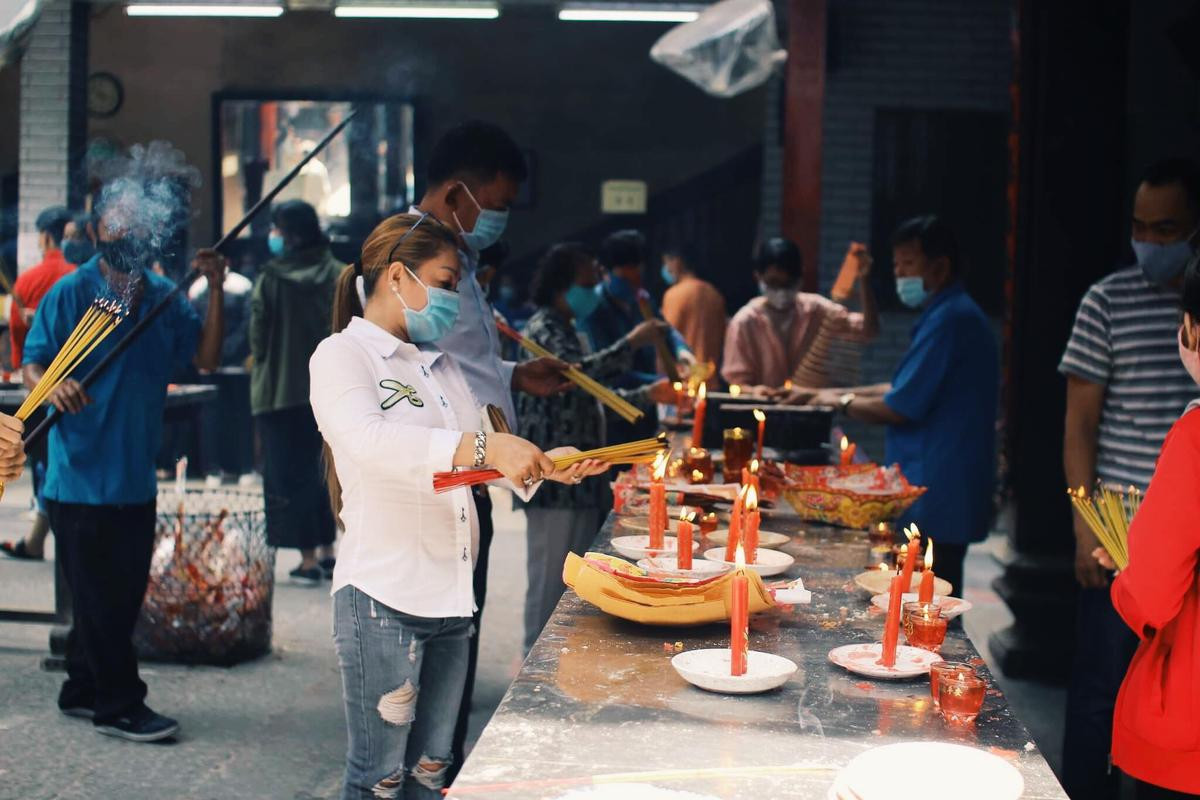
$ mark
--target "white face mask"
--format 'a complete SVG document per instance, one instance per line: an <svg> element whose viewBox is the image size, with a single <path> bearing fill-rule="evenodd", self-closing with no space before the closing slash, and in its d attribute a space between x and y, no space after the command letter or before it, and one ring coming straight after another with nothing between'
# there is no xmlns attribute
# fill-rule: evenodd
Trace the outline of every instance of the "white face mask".
<svg viewBox="0 0 1200 800"><path fill-rule="evenodd" d="M796 291L791 288L770 288L760 281L759 286L760 294L764 297L768 306L777 311L784 311L788 310L794 306Z"/></svg>

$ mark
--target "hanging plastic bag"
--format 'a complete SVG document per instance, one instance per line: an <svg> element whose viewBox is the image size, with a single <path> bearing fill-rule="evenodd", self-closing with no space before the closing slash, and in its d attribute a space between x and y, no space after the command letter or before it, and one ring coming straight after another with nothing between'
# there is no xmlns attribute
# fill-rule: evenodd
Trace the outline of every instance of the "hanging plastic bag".
<svg viewBox="0 0 1200 800"><path fill-rule="evenodd" d="M767 0L725 0L707 8L694 22L681 24L668 32L655 43L650 53L652 59L694 83L707 93L720 97L732 97L763 84L786 58L787 52L779 47L773 4Z"/></svg>

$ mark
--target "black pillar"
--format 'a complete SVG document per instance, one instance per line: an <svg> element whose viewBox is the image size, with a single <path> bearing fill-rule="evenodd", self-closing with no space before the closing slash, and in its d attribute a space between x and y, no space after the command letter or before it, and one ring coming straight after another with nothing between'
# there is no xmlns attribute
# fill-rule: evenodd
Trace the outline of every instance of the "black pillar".
<svg viewBox="0 0 1200 800"><path fill-rule="evenodd" d="M995 634L989 643L1005 674L1016 677L1062 678L1046 668L1055 663L1068 670L1076 586L1073 577L1074 540L1061 456L1066 382L1056 371L1080 300L1088 285L1114 269L1130 231L1124 179L1129 0L1017 0L1017 74L1013 92L1017 198L1011 271L1011 313L1007 344L1006 447L1015 507L1015 522L1011 536L1013 558L994 586L1016 617L1014 625Z"/></svg>

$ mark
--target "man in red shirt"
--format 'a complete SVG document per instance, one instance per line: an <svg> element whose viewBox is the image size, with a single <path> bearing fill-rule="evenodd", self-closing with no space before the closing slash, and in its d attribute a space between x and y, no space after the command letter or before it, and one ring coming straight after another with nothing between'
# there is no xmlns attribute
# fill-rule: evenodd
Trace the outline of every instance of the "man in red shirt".
<svg viewBox="0 0 1200 800"><path fill-rule="evenodd" d="M10 318L10 335L12 350L12 366L15 371L21 367L23 346L39 303L57 281L74 270L76 266L66 261L60 248L67 225L73 221L73 215L66 207L54 206L41 211L35 223L43 259L39 264L23 272L14 284ZM30 454L37 512L32 530L25 539L14 542L0 542L0 552L14 558L32 560L44 559L44 543L49 530L48 519L41 509L40 487L45 471L46 454L42 445L40 451ZM37 423L36 417L31 420L31 427Z"/></svg>

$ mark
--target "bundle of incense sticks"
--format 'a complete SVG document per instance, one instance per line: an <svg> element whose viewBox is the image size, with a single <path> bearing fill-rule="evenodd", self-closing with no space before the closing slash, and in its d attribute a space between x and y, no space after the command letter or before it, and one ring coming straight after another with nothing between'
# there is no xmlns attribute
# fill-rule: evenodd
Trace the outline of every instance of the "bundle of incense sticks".
<svg viewBox="0 0 1200 800"><path fill-rule="evenodd" d="M570 367L563 373L565 377L593 396L627 421L632 423L644 416L643 412L610 389L601 384L575 367ZM497 322L498 330L515 341L536 357L549 358L558 358L554 354L502 322Z"/></svg>
<svg viewBox="0 0 1200 800"><path fill-rule="evenodd" d="M613 465L623 465L650 462L668 446L664 433L656 437L562 456L553 459L558 470L588 459L594 459ZM437 494L459 488L477 485L502 478L502 474L498 470L486 468L434 473L433 481L434 489Z"/></svg>
<svg viewBox="0 0 1200 800"><path fill-rule="evenodd" d="M49 396L123 320L128 310L120 302L109 299L96 299L87 310L73 331L15 414L18 419L25 420L46 401ZM0 497L2 497L4 484L0 482Z"/></svg>
<svg viewBox="0 0 1200 800"><path fill-rule="evenodd" d="M1128 533L1130 524L1140 508L1143 493L1132 485L1126 490L1117 490L1102 485L1089 497L1082 486L1076 490L1068 489L1072 504L1095 534L1118 568L1123 569L1128 566Z"/></svg>

